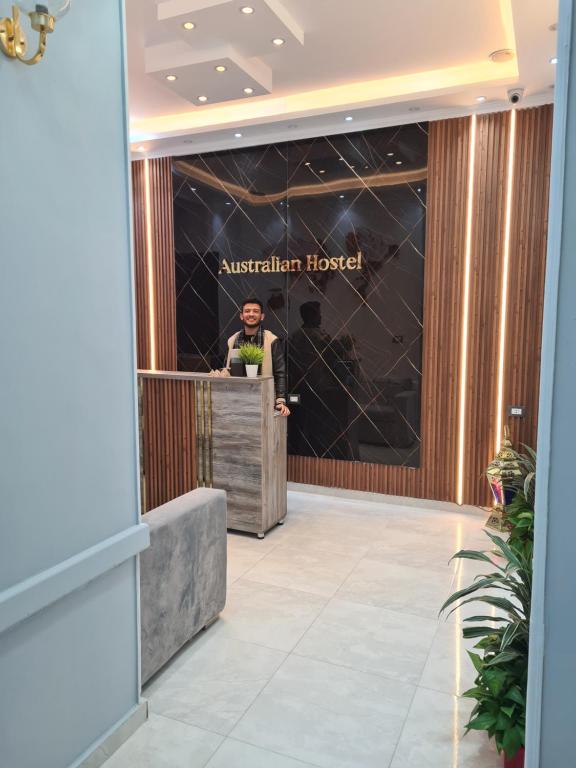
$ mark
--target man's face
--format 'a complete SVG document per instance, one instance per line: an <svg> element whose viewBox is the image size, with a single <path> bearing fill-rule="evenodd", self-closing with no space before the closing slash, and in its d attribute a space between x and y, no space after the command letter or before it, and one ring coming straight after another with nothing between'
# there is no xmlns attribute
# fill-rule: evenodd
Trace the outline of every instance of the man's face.
<svg viewBox="0 0 576 768"><path fill-rule="evenodd" d="M246 327L253 328L258 326L264 320L264 316L259 305L250 303L244 305L240 314L240 318Z"/></svg>

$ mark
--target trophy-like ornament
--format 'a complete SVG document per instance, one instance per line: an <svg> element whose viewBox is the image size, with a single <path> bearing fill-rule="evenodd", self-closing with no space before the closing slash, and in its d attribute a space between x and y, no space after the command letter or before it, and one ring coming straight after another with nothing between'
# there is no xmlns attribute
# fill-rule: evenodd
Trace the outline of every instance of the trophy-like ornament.
<svg viewBox="0 0 576 768"><path fill-rule="evenodd" d="M486 526L501 532L509 530L510 526L507 521L506 507L510 504L516 493L523 474L516 453L513 449L509 437L508 427L504 427L504 437L499 451L487 468L486 473L494 499L495 504Z"/></svg>

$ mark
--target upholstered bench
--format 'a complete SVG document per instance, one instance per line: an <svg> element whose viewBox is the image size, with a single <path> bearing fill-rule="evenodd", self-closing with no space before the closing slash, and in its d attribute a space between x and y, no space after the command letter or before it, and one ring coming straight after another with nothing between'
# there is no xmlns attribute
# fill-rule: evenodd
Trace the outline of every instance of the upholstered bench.
<svg viewBox="0 0 576 768"><path fill-rule="evenodd" d="M142 519L150 527L150 547L140 555L141 613L141 674L143 683L167 663L182 646L214 619L224 608L226 597L226 536L227 522L226 493L220 490L199 488L149 512Z"/></svg>

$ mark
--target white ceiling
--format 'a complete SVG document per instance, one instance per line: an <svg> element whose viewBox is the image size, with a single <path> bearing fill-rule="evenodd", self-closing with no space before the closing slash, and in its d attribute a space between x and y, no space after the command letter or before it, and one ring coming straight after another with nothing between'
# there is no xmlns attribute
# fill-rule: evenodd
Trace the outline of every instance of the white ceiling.
<svg viewBox="0 0 576 768"><path fill-rule="evenodd" d="M182 154L409 122L508 108L507 91L512 87L524 88L523 106L553 101L554 66L549 61L556 51L556 34L548 28L556 21L557 0L126 0L131 133L132 149L143 148L149 155ZM499 64L491 62L488 54L506 47L516 53L511 61ZM255 12L246 16L239 9L248 4ZM197 26L188 32L182 25L188 20ZM286 40L281 47L271 43L276 36ZM225 65L226 71L218 74L216 65ZM483 105L476 102L477 96L487 97ZM253 88L253 94L245 96L243 88ZM197 100L200 95L208 96L204 104ZM176 75L171 83L165 76Z"/></svg>

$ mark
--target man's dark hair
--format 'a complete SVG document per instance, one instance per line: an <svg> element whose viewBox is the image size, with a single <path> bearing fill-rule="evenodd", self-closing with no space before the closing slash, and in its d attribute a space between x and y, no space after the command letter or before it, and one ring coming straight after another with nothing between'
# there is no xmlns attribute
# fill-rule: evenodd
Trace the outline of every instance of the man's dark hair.
<svg viewBox="0 0 576 768"><path fill-rule="evenodd" d="M261 312L264 312L264 308L263 304L259 299L255 298L247 298L242 301L241 305L241 309L243 310L245 305L250 304L255 304L259 305Z"/></svg>

